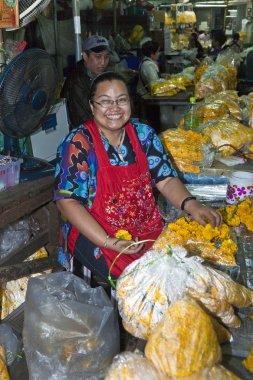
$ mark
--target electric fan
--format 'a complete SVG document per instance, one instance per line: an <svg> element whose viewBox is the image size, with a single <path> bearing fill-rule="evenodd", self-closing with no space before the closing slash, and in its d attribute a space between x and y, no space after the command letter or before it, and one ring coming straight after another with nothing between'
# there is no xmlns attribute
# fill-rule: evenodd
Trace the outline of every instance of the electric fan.
<svg viewBox="0 0 253 380"><path fill-rule="evenodd" d="M39 14L48 6L51 1L52 0L19 0L19 23L21 28L29 23Z"/></svg>
<svg viewBox="0 0 253 380"><path fill-rule="evenodd" d="M55 98L56 89L58 84L58 75L56 67L50 56L46 51L39 49L27 49L14 58L5 69L0 79L0 129L4 135L4 152L14 156L19 156L18 147L18 138L28 137L40 127L41 123L48 113ZM25 157L21 157L24 159L23 170L28 169L41 169L41 166L45 166L46 162Z"/></svg>

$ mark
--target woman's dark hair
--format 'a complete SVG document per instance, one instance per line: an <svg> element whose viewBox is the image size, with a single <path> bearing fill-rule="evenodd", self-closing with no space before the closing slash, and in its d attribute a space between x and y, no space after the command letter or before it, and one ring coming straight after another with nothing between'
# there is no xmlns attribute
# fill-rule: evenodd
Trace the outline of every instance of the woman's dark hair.
<svg viewBox="0 0 253 380"><path fill-rule="evenodd" d="M198 54L197 52L197 56L196 58L200 59L202 58L204 54L204 50L201 44L198 40L198 37L196 33L191 33L190 37L189 38L189 43L191 43L196 49L197 47Z"/></svg>
<svg viewBox="0 0 253 380"><path fill-rule="evenodd" d="M237 42L240 40L240 34L236 32L234 34L233 32L232 39Z"/></svg>
<svg viewBox="0 0 253 380"><path fill-rule="evenodd" d="M216 42L218 42L220 48L221 47L222 47L226 41L226 39L227 39L224 31L222 30L213 30L211 33L211 38Z"/></svg>
<svg viewBox="0 0 253 380"><path fill-rule="evenodd" d="M97 88L97 87L101 82L108 81L118 80L124 83L128 92L129 92L127 84L123 77L119 74L115 72L111 71L106 71L108 72L103 72L103 73L96 76L92 81L89 93L89 100L92 100L96 92Z"/></svg>
<svg viewBox="0 0 253 380"><path fill-rule="evenodd" d="M142 54L145 56L149 57L152 55L150 54L155 54L158 50L160 46L158 42L154 41L146 41L142 46Z"/></svg>

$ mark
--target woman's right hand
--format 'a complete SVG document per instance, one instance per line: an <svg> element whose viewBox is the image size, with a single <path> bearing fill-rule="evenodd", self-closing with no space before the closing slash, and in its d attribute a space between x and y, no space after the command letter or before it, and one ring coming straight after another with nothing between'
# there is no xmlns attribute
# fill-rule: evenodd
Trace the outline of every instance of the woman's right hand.
<svg viewBox="0 0 253 380"><path fill-rule="evenodd" d="M131 246L131 244L139 242L137 241L139 240L133 241L135 240L122 240L112 237L108 238L107 249L109 249L119 253L124 250L124 252L122 253L129 254L135 254L139 252L140 252L144 245L144 243L136 244L135 244Z"/></svg>

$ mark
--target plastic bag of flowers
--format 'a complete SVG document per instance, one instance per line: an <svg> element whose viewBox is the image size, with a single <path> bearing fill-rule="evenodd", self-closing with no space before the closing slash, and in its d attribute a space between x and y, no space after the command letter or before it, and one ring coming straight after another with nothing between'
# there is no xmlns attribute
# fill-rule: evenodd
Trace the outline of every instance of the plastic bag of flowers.
<svg viewBox="0 0 253 380"><path fill-rule="evenodd" d="M217 379L236 379L238 378L221 366L215 365L220 362L222 357L221 350L216 334L209 316L205 312L196 302L188 297L186 297L172 303L166 313L163 319L153 333L149 337L145 350L145 355L153 364L156 368L168 376L168 379L174 379L183 378L184 380Z"/></svg>
<svg viewBox="0 0 253 380"><path fill-rule="evenodd" d="M161 133L160 137L166 148L170 154L173 158L173 162L177 169L182 172L191 173L200 173L202 167L209 167L212 165L215 155L214 148L209 137L206 137L197 132L190 130L184 130L180 128L175 129L169 129Z"/></svg>
<svg viewBox="0 0 253 380"><path fill-rule="evenodd" d="M237 264L235 258L235 254L238 248L236 243L232 234L232 230L224 223L220 226L214 228L208 223L204 226L186 216L184 216L173 222L168 224L166 229L164 229L154 244L154 248L159 251L165 249L168 245L177 246L183 246L190 255L197 255L215 264L235 267Z"/></svg>
<svg viewBox="0 0 253 380"><path fill-rule="evenodd" d="M147 339L151 333L157 326L165 314L171 302L175 301L188 294L199 301L205 308L210 313L227 326L240 327L240 319L235 315L233 306L240 307L247 307L253 304L253 292L245 287L236 283L226 274L202 264L202 259L196 256L187 257L187 251L181 247L168 247L160 253L154 250L149 250L139 259L130 264L123 272L117 281L116 295L118 300L119 312L122 318L124 328L130 333L135 336L143 339Z"/></svg>
<svg viewBox="0 0 253 380"><path fill-rule="evenodd" d="M162 373L157 369L153 365L148 359L144 357L143 353L138 350L134 352L123 352L115 356L111 365L109 368L105 378L105 380L141 380L145 379L152 380L168 380L167 376Z"/></svg>
<svg viewBox="0 0 253 380"><path fill-rule="evenodd" d="M211 95L228 89L233 89L228 85L230 84L229 77L229 72L227 68L222 65L217 64L213 64L204 71L199 80L195 85L195 97L198 99L202 99L207 97Z"/></svg>
<svg viewBox="0 0 253 380"><path fill-rule="evenodd" d="M211 140L212 143L225 158L232 155L239 151L246 144L253 141L253 129L240 123L239 121L231 116L228 117L224 117L217 121L214 121L206 127L201 130L201 132L204 136L208 136Z"/></svg>

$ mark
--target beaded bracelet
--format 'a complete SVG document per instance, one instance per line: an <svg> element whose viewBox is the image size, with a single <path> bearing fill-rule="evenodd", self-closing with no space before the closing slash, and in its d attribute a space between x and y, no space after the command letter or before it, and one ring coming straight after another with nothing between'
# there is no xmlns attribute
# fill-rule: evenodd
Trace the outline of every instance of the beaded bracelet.
<svg viewBox="0 0 253 380"><path fill-rule="evenodd" d="M107 248L108 242L109 237L110 239L110 235L107 235L105 241L103 245L104 248Z"/></svg>
<svg viewBox="0 0 253 380"><path fill-rule="evenodd" d="M180 207L182 211L184 211L185 205L188 201L192 200L196 200L196 197L192 196L188 196L190 197L187 197L182 201L181 206L182 207Z"/></svg>

